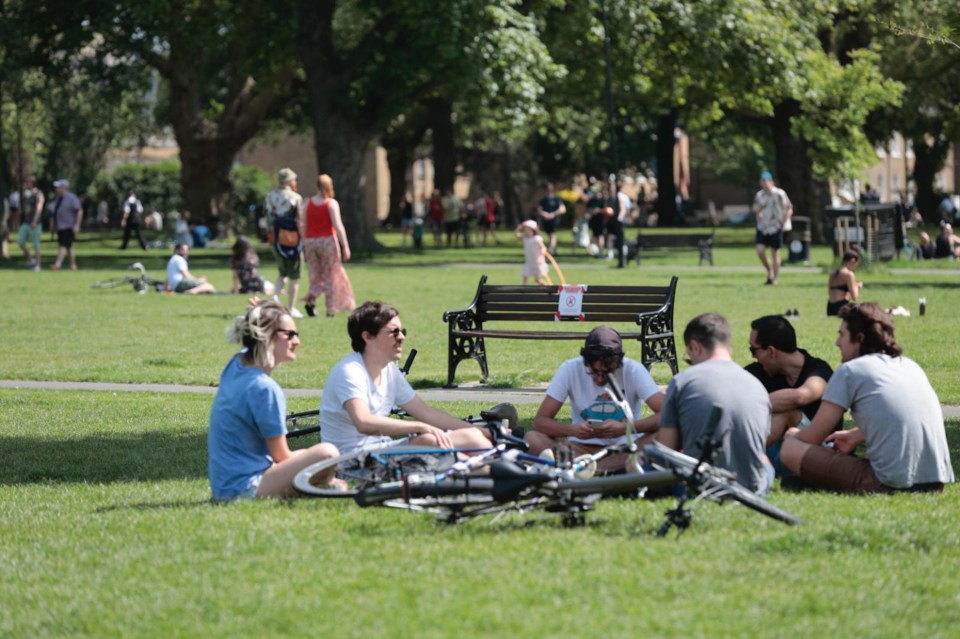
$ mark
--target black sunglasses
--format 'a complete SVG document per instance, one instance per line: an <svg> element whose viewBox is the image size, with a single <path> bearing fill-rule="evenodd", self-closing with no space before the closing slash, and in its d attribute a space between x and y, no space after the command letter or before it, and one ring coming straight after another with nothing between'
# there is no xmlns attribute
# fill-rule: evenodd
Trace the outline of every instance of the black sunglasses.
<svg viewBox="0 0 960 639"><path fill-rule="evenodd" d="M277 329L276 333L283 333L289 341L294 338L299 337L299 332L295 330L291 329Z"/></svg>
<svg viewBox="0 0 960 639"><path fill-rule="evenodd" d="M400 335L407 336L407 328L395 328L386 332L396 338Z"/></svg>
<svg viewBox="0 0 960 639"><path fill-rule="evenodd" d="M765 350L768 347L760 346L755 346L748 344L748 348L752 356L756 355L757 351Z"/></svg>

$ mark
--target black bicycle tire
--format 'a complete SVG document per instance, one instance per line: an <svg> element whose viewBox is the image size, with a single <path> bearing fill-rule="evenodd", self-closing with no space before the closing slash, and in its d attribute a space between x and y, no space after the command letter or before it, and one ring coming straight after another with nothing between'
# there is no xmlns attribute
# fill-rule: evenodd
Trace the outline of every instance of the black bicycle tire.
<svg viewBox="0 0 960 639"><path fill-rule="evenodd" d="M121 277L116 277L98 281L91 284L91 289L112 289L123 285L136 283L139 279L129 276L119 276Z"/></svg>
<svg viewBox="0 0 960 639"><path fill-rule="evenodd" d="M720 499L730 498L757 512L789 525L795 525L803 522L799 518L771 504L731 478L721 475L733 474L705 463L702 477L710 489L716 489L713 494ZM649 457L654 459L656 464L674 466L685 472L692 472L698 465L696 460L671 449L661 446L648 445L645 449L645 454Z"/></svg>
<svg viewBox="0 0 960 639"><path fill-rule="evenodd" d="M728 483L724 482L724 489L725 495L750 509L788 525L797 525L802 523L801 519L771 504L764 499L740 485L732 482Z"/></svg>
<svg viewBox="0 0 960 639"><path fill-rule="evenodd" d="M356 503L362 507L381 505L388 501L401 500L408 502L419 500L435 500L452 504L454 498L474 495L485 495L490 497L489 501L493 502L492 492L495 480L485 477L453 479L437 482L423 482L425 483L394 481L377 485L358 491L355 497Z"/></svg>

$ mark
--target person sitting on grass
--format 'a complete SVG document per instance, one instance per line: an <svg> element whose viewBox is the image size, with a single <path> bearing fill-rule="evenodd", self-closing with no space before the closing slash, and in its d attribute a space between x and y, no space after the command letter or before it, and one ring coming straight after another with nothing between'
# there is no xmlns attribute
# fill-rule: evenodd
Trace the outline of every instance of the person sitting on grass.
<svg viewBox="0 0 960 639"><path fill-rule="evenodd" d="M492 444L479 429L436 408L428 405L415 392L397 365L402 355L406 332L394 307L379 301L367 301L352 312L347 321L347 328L353 351L333 367L325 383L320 408L321 434L323 440L332 443L345 455L362 448L375 447L398 437L409 437L412 444L444 448L489 448ZM402 408L413 420L390 418L390 412L396 406Z"/></svg>
<svg viewBox="0 0 960 639"><path fill-rule="evenodd" d="M339 451L330 443L321 443L304 450L290 451L286 437L286 399L278 383L271 378L272 370L282 363L296 360L296 350L300 342L294 321L282 304L272 301L256 301L243 316L237 317L229 333L230 340L242 344L243 349L233 356L223 371L209 417L208 448L209 453L208 474L214 500L225 501L240 498L291 497L299 495L291 483L298 472L309 465L337 456ZM335 467L317 477L318 482L346 488L342 481L334 478Z"/></svg>
<svg viewBox="0 0 960 639"><path fill-rule="evenodd" d="M902 355L903 348L895 342L893 317L875 302L844 306L840 311L841 324L836 342L843 363L833 374L824 392L821 406L810 425L802 430L792 429L787 432L781 452L781 462L806 485L841 492L860 493L907 491L941 491L944 484L954 481L941 404L924 371L912 360ZM853 429L834 432L834 426L849 409L856 425ZM865 458L851 456L859 444L865 444Z"/></svg>
<svg viewBox="0 0 960 639"><path fill-rule="evenodd" d="M699 441L715 406L722 408L722 415L713 436L723 441L716 465L733 472L741 485L762 496L770 490L774 477L774 468L764 452L770 429L771 405L768 393L760 382L733 361L728 321L722 316L714 313L705 313L693 318L686 326L683 337L692 366L675 376L668 385L661 411L657 441L695 458L702 454Z"/></svg>
<svg viewBox="0 0 960 639"><path fill-rule="evenodd" d="M830 274L828 278L828 301L826 313L829 316L836 316L841 308L848 303L857 299L864 282L856 281L855 271L860 261L860 252L855 249L848 249L843 253L841 266Z"/></svg>
<svg viewBox="0 0 960 639"><path fill-rule="evenodd" d="M265 281L258 271L260 263L258 254L249 239L241 235L236 240L232 247L231 268L233 275L233 281L231 292L244 294L255 293L262 293L266 295L272 295L274 291L272 283Z"/></svg>
<svg viewBox="0 0 960 639"><path fill-rule="evenodd" d="M174 248L174 252L167 264L167 285L170 291L177 293L195 294L214 293L216 288L203 277L195 277L188 269L187 259L190 249L186 243L178 243Z"/></svg>
<svg viewBox="0 0 960 639"><path fill-rule="evenodd" d="M593 454L605 447L625 443L626 428L624 412L607 386L614 380L635 416L633 427L638 436L646 435L647 439L638 440L639 445L646 444L656 430L664 395L643 365L624 356L621 337L613 328L599 325L588 334L578 357L567 360L561 364L551 381L533 422L533 429L524 436L533 454L555 448L562 439L568 438L575 455ZM623 454L602 459L597 467L602 471L622 470L626 460ZM567 399L570 399L572 420L569 424L555 419ZM647 404L655 414L640 419L643 403Z"/></svg>
<svg viewBox="0 0 960 639"><path fill-rule="evenodd" d="M752 322L749 340L749 349L755 361L744 368L761 382L769 394L772 407L771 429L767 439L767 454L777 470L781 471L779 463L779 451L784 433L788 428L805 426L810 423L820 406L823 393L833 372L832 367L826 362L797 347L797 338L794 328L787 319L778 315L760 317ZM839 428L840 420L834 425Z"/></svg>

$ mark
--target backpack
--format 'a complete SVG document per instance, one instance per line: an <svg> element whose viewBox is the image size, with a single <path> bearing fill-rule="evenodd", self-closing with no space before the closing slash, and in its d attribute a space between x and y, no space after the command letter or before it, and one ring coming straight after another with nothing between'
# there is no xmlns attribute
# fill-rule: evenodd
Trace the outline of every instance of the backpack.
<svg viewBox="0 0 960 639"><path fill-rule="evenodd" d="M274 235L275 239L274 246L278 253L283 257L287 259L293 259L297 257L301 249L300 236L297 217L293 216L280 216L275 220L274 227Z"/></svg>

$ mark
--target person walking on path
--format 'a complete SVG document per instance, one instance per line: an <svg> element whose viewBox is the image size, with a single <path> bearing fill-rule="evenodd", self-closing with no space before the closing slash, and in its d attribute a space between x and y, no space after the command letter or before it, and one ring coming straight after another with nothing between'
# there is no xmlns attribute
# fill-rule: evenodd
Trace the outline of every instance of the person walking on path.
<svg viewBox="0 0 960 639"><path fill-rule="evenodd" d="M27 261L27 268L37 272L41 269L41 250L42 218L45 199L41 190L37 188L35 178L31 176L26 179L26 187L22 192L20 198L21 222L19 230L18 243ZM32 258L28 244L33 245L33 254Z"/></svg>
<svg viewBox="0 0 960 639"><path fill-rule="evenodd" d="M339 204L334 197L335 193L332 178L325 173L317 178L317 193L307 200L303 211L304 243L303 254L308 266L309 289L305 301L305 310L310 317L315 316L315 301L320 294L325 295L326 315L332 317L339 312L353 310L356 306L353 289L341 261L350 261L351 254L346 232L342 222Z"/></svg>
<svg viewBox="0 0 960 639"><path fill-rule="evenodd" d="M75 251L73 245L82 223L83 211L79 198L69 190L69 182L63 178L54 182L57 197L53 206L53 217L59 249L56 261L51 265L50 269L56 271L60 270L65 259L69 258L70 270L77 271L77 265Z"/></svg>
<svg viewBox="0 0 960 639"><path fill-rule="evenodd" d="M283 168L278 173L279 185L266 195L265 202L265 209L268 220L268 227L273 230L271 242L276 256L279 274L275 287L275 300L282 291L285 283L289 279L288 292L288 307L293 318L300 318L304 316L295 307L301 273L301 251L302 247L299 217L299 212L303 199L297 192L297 174L289 168Z"/></svg>
<svg viewBox="0 0 960 639"><path fill-rule="evenodd" d="M548 236L548 249L551 255L555 255L557 250L557 230L559 223L559 217L567 211L562 199L556 195L553 183L547 183L545 196L539 202L537 211L543 231Z"/></svg>
<svg viewBox="0 0 960 639"><path fill-rule="evenodd" d="M767 271L766 285L775 285L778 279L781 263L780 249L783 245L783 231L791 229L792 205L785 191L775 186L772 174L765 170L760 177L761 188L755 196L754 207L756 218L756 250L761 262ZM770 248L770 258L765 252Z"/></svg>
<svg viewBox="0 0 960 639"><path fill-rule="evenodd" d="M128 197L125 201L123 207L123 216L120 223L124 231L121 247L121 250L126 250L131 235L136 234L138 242L143 250L148 250L141 231L141 224L143 212L143 206L141 202L137 197L135 191L131 190Z"/></svg>

